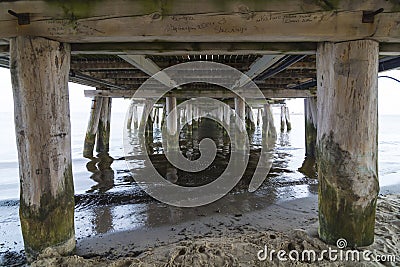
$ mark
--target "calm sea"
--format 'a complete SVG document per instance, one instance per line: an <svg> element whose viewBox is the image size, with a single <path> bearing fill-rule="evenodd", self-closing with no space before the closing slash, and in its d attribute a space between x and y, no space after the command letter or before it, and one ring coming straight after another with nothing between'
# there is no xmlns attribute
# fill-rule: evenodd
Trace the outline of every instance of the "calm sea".
<svg viewBox="0 0 400 267"><path fill-rule="evenodd" d="M381 115L379 119L379 176L381 188L381 193L386 193L392 191L399 191L400 179L400 116L396 115ZM0 200L19 199L19 187L18 164L14 130L13 113L0 113ZM86 170L86 165L89 161L82 157L82 147L88 119L88 114L84 113L71 113L72 133L72 150L75 190L77 194L83 193L96 184L93 180L89 179L91 173ZM288 152L288 168L296 169L301 166L304 154L304 122L303 115L299 114L292 114L291 118L294 128L285 138L285 140L281 140L283 136L278 137L277 150L283 149ZM123 157L123 148L122 139L125 114L121 113L112 113L112 128L110 146L110 155L115 158ZM115 171L126 169L124 161L115 161L112 166ZM278 127L278 114L275 114L275 123Z"/></svg>

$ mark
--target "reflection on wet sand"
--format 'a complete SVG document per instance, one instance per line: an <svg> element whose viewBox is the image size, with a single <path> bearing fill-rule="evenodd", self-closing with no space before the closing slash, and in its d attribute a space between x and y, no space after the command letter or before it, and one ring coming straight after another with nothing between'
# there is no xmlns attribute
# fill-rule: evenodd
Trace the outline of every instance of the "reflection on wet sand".
<svg viewBox="0 0 400 267"><path fill-rule="evenodd" d="M280 133L275 147L273 151L273 164L269 174L265 173L267 178L259 189L253 193L248 193L248 187L260 157L262 145L269 142L263 142L260 125L253 132L248 165L244 172L243 177L228 195L217 201L208 205L190 209L169 206L155 200L145 193L133 179L124 178L116 176L114 187L111 182L113 173L110 167L112 160L108 155L103 158L105 163L99 164L99 158L92 161L88 165L95 179L99 182L95 189L110 190L104 194L93 196L81 196L77 199L78 213L92 214L91 222L95 224L92 232L86 230L83 234L94 234L120 230L137 229L144 227L161 227L183 223L196 220L200 217L230 216L234 214L252 214L266 209L283 199L292 199L306 197L315 194L317 190L316 181L300 175L290 165L293 155L289 133ZM181 129L179 144L181 153L190 160L199 156L198 143L198 138L212 138L218 145L217 155L212 164L203 171L196 173L185 172L170 164L162 151L161 133L159 128L154 128L153 135L142 143L130 134L127 135L132 150L127 157L133 167L130 171L133 176L142 175L143 168L149 163L140 155L145 151L151 150L155 153L149 153L151 163L164 178L172 183L183 186L199 186L208 184L212 182L223 173L231 157L229 137L227 142L226 133L222 128L204 119L190 125L190 131L187 124ZM204 124L208 128L201 128ZM153 141L150 145L147 141Z"/></svg>
<svg viewBox="0 0 400 267"><path fill-rule="evenodd" d="M114 170L110 167L114 160L108 153L101 153L96 156L98 157L93 157L86 165L88 172L94 173L89 177L93 180L98 183L91 188L91 189L87 191L89 193L98 190L101 192L105 192L113 188L114 184Z"/></svg>

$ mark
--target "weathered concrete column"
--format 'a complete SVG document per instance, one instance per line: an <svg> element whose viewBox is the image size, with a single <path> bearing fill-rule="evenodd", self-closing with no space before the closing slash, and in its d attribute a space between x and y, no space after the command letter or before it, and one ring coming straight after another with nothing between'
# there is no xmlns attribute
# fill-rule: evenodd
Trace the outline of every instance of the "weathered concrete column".
<svg viewBox="0 0 400 267"><path fill-rule="evenodd" d="M110 132L111 113L111 109L112 99L108 97L103 97L102 100L102 106L101 113L98 125L97 140L96 152L100 153L104 153L109 152Z"/></svg>
<svg viewBox="0 0 400 267"><path fill-rule="evenodd" d="M329 243L335 243L338 238L345 238L350 246L363 246L371 244L374 240L374 233L376 202L379 189L377 166L377 88L379 43L371 40L361 40L348 42L319 44L317 52L318 107L317 138L317 158L319 181L319 232L320 238Z"/></svg>
<svg viewBox="0 0 400 267"><path fill-rule="evenodd" d="M71 134L68 85L70 62L70 45L36 37L21 37L10 39L10 65L14 98L15 125L19 163L20 181L20 218L25 247L25 251L29 261L33 260L44 248L52 247L62 254L67 254L75 248L74 220L74 192L71 159Z"/></svg>
<svg viewBox="0 0 400 267"><path fill-rule="evenodd" d="M93 158L93 152L95 144L97 131L98 131L98 126L101 113L102 103L102 98L100 97L94 97L92 101L92 105L90 113L89 121L84 143L83 156L86 158Z"/></svg>

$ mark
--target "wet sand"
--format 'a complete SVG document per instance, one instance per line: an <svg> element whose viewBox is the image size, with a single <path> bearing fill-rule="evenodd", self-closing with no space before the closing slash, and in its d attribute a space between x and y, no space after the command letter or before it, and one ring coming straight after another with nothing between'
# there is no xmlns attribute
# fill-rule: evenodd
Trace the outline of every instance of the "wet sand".
<svg viewBox="0 0 400 267"><path fill-rule="evenodd" d="M202 216L195 220L167 227L152 227L145 230L120 232L83 240L79 242L75 256L61 257L49 249L31 266L184 266L263 266L267 264L271 266L315 266L316 262L293 261L279 262L276 256L272 261L260 261L257 257L257 252L266 246L270 249L290 251L295 250L299 251L310 250L320 251L329 247L317 238L316 230L317 226L316 196L299 199L284 201L272 205L264 210L242 214L233 214L229 216L218 215L210 217ZM397 264L400 260L400 195L380 196L378 203L375 243L369 247L359 248L360 251L367 250L375 251L376 255L389 254L397 255ZM330 261L326 256L319 266L399 266L391 262L360 262Z"/></svg>

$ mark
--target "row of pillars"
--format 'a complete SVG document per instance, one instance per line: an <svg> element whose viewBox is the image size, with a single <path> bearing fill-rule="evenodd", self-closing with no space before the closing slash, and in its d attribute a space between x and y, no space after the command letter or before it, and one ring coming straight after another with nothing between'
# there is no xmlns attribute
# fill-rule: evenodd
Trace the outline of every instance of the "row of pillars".
<svg viewBox="0 0 400 267"><path fill-rule="evenodd" d="M370 39L336 43L322 43L317 46L317 78L318 84L316 152L319 181L319 237L326 242L334 244L338 238L345 238L350 246L362 246L371 244L374 239L375 209L379 189L377 167L377 97L378 43ZM38 37L19 36L10 40L11 70L15 110L15 128L16 132L21 186L20 211L21 226L28 259L32 259L45 248L52 247L64 254L73 251L75 245L74 222L74 193L71 160L71 135L68 94L68 83L70 64L70 45ZM99 120L97 129L98 139L104 138L99 127L106 128L109 122ZM244 117L245 107L241 101L237 101L236 105L240 117ZM101 113L107 114L108 109L101 109ZM175 104L172 99L167 109ZM101 105L109 106L103 99ZM89 132L91 139L95 130Z"/></svg>
<svg viewBox="0 0 400 267"><path fill-rule="evenodd" d="M231 121L230 108L220 107L213 110L201 111L205 114L199 114L200 110L191 104L186 104L185 108L180 109L176 109L177 105L177 101L176 97L166 97L164 107L150 107L146 101L143 109L151 108L148 111L149 117L145 126L138 126L145 122L142 111L142 117L139 123L138 120L139 116L138 107L140 104L133 102L129 108L128 117L126 126L128 130L145 129L145 137L148 137L146 143L152 143L153 125L159 126L159 122L160 110L163 110L161 126L166 122L168 136L172 138L178 131L180 125L188 124L185 134L192 139L196 139L193 135L193 131L199 129L199 123L196 117L204 117L208 114L217 118L229 126ZM247 130L249 136L251 137L257 125L261 126L261 119L263 124L268 125L274 130L273 116L268 103L264 108L258 108L257 121L254 120L253 114L253 110L247 105L243 99L238 97L234 99L236 115L243 122L243 131ZM269 143L267 139L276 139L276 131L271 137L271 130L269 130L262 140L265 144ZM237 140L233 143L238 151L245 150L244 144L243 140ZM229 136L223 136L223 139L228 139L229 144ZM176 147L170 146L170 149L179 149ZM265 114L261 116L262 109ZM220 130L224 132L221 125ZM193 140L193 143L200 140ZM270 113L270 115L264 115Z"/></svg>
<svg viewBox="0 0 400 267"><path fill-rule="evenodd" d="M100 154L105 154L109 152L110 134L111 112L111 108L112 98L106 97L94 97L92 101L92 105L90 114L89 121L84 143L83 156L86 158L93 158L94 147L96 142L96 152Z"/></svg>

